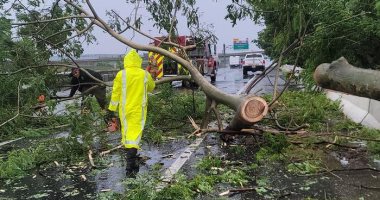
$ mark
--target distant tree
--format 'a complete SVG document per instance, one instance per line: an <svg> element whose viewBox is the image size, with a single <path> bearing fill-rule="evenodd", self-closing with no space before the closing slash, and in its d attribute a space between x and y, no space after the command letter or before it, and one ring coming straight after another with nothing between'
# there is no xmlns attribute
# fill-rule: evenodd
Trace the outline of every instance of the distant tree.
<svg viewBox="0 0 380 200"><path fill-rule="evenodd" d="M270 57L275 58L279 56L284 46L288 46L296 39L300 37L302 40L302 49L297 64L306 68L313 69L321 63L330 62L337 59L342 56L346 57L351 63L357 66L367 68L374 68L380 65L380 54L378 53L380 49L380 17L379 13L380 7L380 1L376 0L281 0L270 0L266 1L256 0L245 1L233 0L232 4L228 6L229 14L225 17L231 19L232 23L236 23L239 19L250 18L256 22L265 25L264 31L260 32L256 42L260 48L264 49ZM295 51L286 58L286 62L295 63L297 52Z"/></svg>

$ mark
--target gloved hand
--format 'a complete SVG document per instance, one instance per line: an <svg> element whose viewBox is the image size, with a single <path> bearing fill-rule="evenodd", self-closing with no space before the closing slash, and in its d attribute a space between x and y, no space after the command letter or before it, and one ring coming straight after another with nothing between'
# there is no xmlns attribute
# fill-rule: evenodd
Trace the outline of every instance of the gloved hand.
<svg viewBox="0 0 380 200"><path fill-rule="evenodd" d="M151 76L152 76L153 80L156 80L158 73L157 75L158 71L156 69L152 69L150 72Z"/></svg>
<svg viewBox="0 0 380 200"><path fill-rule="evenodd" d="M158 69L157 66L153 65L151 65L147 67L146 70L150 73L151 77L155 80L158 74L156 73L158 73Z"/></svg>
<svg viewBox="0 0 380 200"><path fill-rule="evenodd" d="M116 118L115 112L108 110L107 109L104 119L107 126L106 131L110 132L114 132L118 130L120 125L120 121L119 123L117 116Z"/></svg>

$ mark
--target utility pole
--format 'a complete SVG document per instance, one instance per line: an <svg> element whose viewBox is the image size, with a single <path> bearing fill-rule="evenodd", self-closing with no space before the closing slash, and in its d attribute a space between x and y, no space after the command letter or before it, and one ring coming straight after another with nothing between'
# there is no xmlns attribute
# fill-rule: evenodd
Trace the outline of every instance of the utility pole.
<svg viewBox="0 0 380 200"><path fill-rule="evenodd" d="M224 43L223 45L223 63L225 66L226 62L226 47Z"/></svg>

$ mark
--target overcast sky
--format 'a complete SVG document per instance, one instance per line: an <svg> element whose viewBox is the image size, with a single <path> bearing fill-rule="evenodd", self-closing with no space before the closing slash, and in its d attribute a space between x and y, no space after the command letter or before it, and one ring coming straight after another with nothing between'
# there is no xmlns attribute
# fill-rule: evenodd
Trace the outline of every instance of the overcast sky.
<svg viewBox="0 0 380 200"><path fill-rule="evenodd" d="M246 40L247 37L249 41L257 38L257 33L263 29L261 25L256 25L250 20L239 21L235 27L232 27L232 24L224 19L227 12L226 7L231 0L218 0L216 3L215 0L198 0L198 5L200 9L200 22L203 22L214 25L214 30L215 34L219 39L217 49L218 53L222 52L223 43L227 46L232 45L233 38L237 38L241 40ZM125 53L127 47L105 33L96 27L94 33L98 40L96 44L92 44L86 47L84 54L121 54ZM103 0L93 0L91 2L101 17L105 18L105 12L112 9L119 13L122 17L129 16L131 10L127 5L124 0L111 0L107 1ZM150 22L148 12L142 12L143 24L141 29L147 33L151 33L151 35L155 36L163 35L158 33ZM189 33L185 23L179 25L179 34L187 34ZM149 43L149 39L136 35L133 40L146 44ZM250 49L255 50L259 49L252 43L250 43ZM128 38L132 36L131 31L122 35ZM234 50L226 49L227 52L231 52Z"/></svg>

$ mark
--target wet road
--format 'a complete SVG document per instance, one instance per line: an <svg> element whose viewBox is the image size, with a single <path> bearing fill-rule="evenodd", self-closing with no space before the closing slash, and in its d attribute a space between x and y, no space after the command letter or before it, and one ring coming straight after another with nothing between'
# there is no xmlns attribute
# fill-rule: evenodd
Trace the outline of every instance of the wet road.
<svg viewBox="0 0 380 200"><path fill-rule="evenodd" d="M122 151L107 156L103 161L109 166L105 169L97 170L90 174L86 174L88 181L80 180L79 176L80 172L70 174L59 171L53 170L49 176L41 175L41 170L34 171L28 176L18 181L3 183L5 187L0 187L0 198L29 198L34 199L41 198L64 198L89 199L96 198L96 193L107 191L123 192L124 188L123 182L125 178L125 163ZM144 145L140 155L146 159L145 164L141 165L140 172L143 173L147 171L157 164L161 165L163 169L168 168L185 148L191 142L184 138L175 138L168 141L160 147L154 146ZM225 92L231 94L235 94L251 79L257 75L251 73L248 77L243 77L242 68L231 69L228 67L222 67L218 69L215 86ZM273 92L273 84L276 74L272 72L257 85L251 92L260 95ZM119 134L114 134L111 138L116 139L113 145L117 146ZM64 112L64 104L61 107L57 108L56 113ZM284 81L279 78L279 84L283 85ZM35 184L36 181L42 184ZM165 157L170 154L172 156ZM209 77L205 77L209 80Z"/></svg>
<svg viewBox="0 0 380 200"><path fill-rule="evenodd" d="M216 82L215 86L225 92L231 94L235 94L252 78L256 78L261 72L252 73L248 72L248 77L243 77L243 68L235 68L231 69L228 67L222 67L218 69ZM268 75L253 88L250 93L258 95L267 94L273 92L273 84L275 80L275 70ZM284 84L284 80L281 78L278 79L279 86L282 86Z"/></svg>

